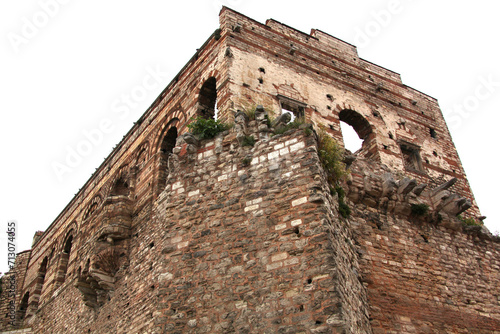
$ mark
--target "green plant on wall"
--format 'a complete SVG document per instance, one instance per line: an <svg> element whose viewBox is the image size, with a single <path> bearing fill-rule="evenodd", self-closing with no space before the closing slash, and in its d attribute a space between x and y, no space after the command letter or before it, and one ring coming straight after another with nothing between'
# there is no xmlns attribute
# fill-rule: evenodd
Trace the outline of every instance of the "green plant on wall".
<svg viewBox="0 0 500 334"><path fill-rule="evenodd" d="M429 210L429 206L427 204L423 203L419 204L412 204L411 207L411 213L417 216L423 216L427 214Z"/></svg>
<svg viewBox="0 0 500 334"><path fill-rule="evenodd" d="M345 198L345 192L343 188L339 185L338 185L334 187L336 188L331 187L330 191L332 195L337 194L338 196L339 208L338 210L340 215L345 218L349 217L351 210L350 208L344 200Z"/></svg>
<svg viewBox="0 0 500 334"><path fill-rule="evenodd" d="M250 121L255 120L256 118L256 112L258 104L244 103L243 107L242 105L242 110L247 116ZM274 115L274 111L272 109L265 107L264 108L264 109L267 113L267 115L265 116L269 117L268 115ZM269 126L270 128L270 123Z"/></svg>
<svg viewBox="0 0 500 334"><path fill-rule="evenodd" d="M218 134L230 128L228 125L212 118L208 119L198 116L193 122L187 125L191 133L197 136L201 139L209 139L214 137Z"/></svg>
<svg viewBox="0 0 500 334"><path fill-rule="evenodd" d="M273 134L275 135L279 135L284 133L289 130L294 129L298 129L301 125L305 124L305 118L301 117L296 117L295 119L284 126L282 126L274 130Z"/></svg>
<svg viewBox="0 0 500 334"><path fill-rule="evenodd" d="M324 127L320 126L318 133L318 154L321 162L327 174L329 183L335 187L343 180L347 177L348 173L344 163L343 164L344 151L340 145L327 133Z"/></svg>
<svg viewBox="0 0 500 334"><path fill-rule="evenodd" d="M457 217L462 223L462 225L467 226L482 226L484 223L481 221L477 221L473 218L469 217L470 218L466 218L460 215L457 216Z"/></svg>
<svg viewBox="0 0 500 334"><path fill-rule="evenodd" d="M243 147L245 146L249 146L253 147L255 145L256 141L254 136L245 136L243 139L241 146Z"/></svg>
<svg viewBox="0 0 500 334"><path fill-rule="evenodd" d="M348 173L344 163L343 164L344 151L340 145L330 136L329 136L324 127L320 127L318 134L318 154L322 165L327 175L330 186L330 191L333 196L336 192L338 196L339 208L339 213L342 217L347 218L351 212L350 208L344 200L345 198L345 193L343 189L340 185L341 181L347 177Z"/></svg>

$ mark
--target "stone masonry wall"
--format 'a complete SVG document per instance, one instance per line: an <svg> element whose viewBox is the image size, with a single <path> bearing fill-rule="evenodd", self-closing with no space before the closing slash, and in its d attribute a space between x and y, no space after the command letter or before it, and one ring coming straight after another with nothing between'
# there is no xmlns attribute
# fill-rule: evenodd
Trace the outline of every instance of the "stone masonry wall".
<svg viewBox="0 0 500 334"><path fill-rule="evenodd" d="M159 306L155 317L162 332L203 333L211 332L226 333L285 333L308 332L315 333L370 332L364 289L354 273L357 265L355 248L350 245L351 233L338 216L335 202L330 195L318 160L315 136L304 136L302 129L288 134L269 138L267 133L252 133L258 140L254 147L240 147L234 133L199 143L199 148L191 154L189 144L181 142L171 159L176 166L169 176L167 189L157 208L154 223L165 231L158 243L162 245L161 272L159 276ZM255 129L255 120L250 127Z"/></svg>

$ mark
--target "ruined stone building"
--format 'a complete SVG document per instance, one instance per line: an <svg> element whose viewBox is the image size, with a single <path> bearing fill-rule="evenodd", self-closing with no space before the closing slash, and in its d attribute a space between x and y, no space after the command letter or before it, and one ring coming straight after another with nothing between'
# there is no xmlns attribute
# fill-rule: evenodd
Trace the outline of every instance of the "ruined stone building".
<svg viewBox="0 0 500 334"><path fill-rule="evenodd" d="M48 228L35 236L32 249L18 255L15 268L3 278L0 306L1 330L17 333L466 333L500 333L500 242L478 223L480 214L436 99L403 84L398 74L357 57L356 47L316 29L307 34L270 19L264 25L225 7L220 14L220 26L198 50ZM343 147L340 121L351 125L363 141L362 149L343 158L350 172L334 190L321 161L318 140L325 131ZM197 116L212 118L217 110L219 120L234 125L211 139L201 139L189 133L188 124ZM15 321L11 324L7 281L16 275ZM286 126L283 110L306 120L297 127Z"/></svg>

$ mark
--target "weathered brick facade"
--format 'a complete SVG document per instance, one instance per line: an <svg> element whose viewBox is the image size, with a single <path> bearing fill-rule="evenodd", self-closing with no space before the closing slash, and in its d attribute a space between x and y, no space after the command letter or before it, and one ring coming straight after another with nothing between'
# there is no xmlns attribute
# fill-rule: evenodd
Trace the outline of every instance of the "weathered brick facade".
<svg viewBox="0 0 500 334"><path fill-rule="evenodd" d="M15 272L18 286L15 300L18 311L14 328L5 316L0 325L2 330L29 328L36 333L481 333L500 333L500 241L481 226L464 227L456 215L478 218L480 214L436 99L403 85L398 74L358 58L355 47L316 29L308 35L270 19L264 25L227 8L222 8L219 27L145 113L42 236L38 235L31 250L18 256ZM343 185L351 212L348 218L340 216L338 195L331 191L318 156L317 129L324 125L330 135L343 145L340 121L350 124L364 141L361 150L345 157L351 173ZM217 111L219 118L235 125L211 140L200 140L188 133L187 124L198 115L210 117ZM304 117L308 125L275 136L269 119L280 115L282 107ZM7 315L9 298L5 295L8 274L3 278L0 311ZM243 138L253 136L256 145L243 146ZM245 112L257 107L253 120ZM413 208L426 206L428 212L420 213Z"/></svg>

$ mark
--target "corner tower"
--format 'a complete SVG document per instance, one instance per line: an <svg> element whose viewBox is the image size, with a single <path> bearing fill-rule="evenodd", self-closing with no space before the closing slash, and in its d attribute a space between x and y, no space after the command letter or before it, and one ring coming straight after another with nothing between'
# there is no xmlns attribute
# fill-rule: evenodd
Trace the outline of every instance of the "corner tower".
<svg viewBox="0 0 500 334"><path fill-rule="evenodd" d="M225 7L220 14L220 26L175 77L51 225L36 240L16 269L22 279L15 298L21 316L15 326L29 328L38 333L208 333L234 332L251 333L358 333L419 332L493 333L500 331L499 276L500 259L499 240L477 225L465 228L456 216L461 213L472 220L480 214L436 100L403 84L398 74L359 58L355 47L316 29L307 34L270 19L264 25ZM358 152L348 152L343 162L350 168L350 175L333 187L322 165L321 127L343 147L340 121L352 126L364 143ZM209 119L215 117L234 126L208 140L189 133L187 125L198 117ZM302 119L304 124L288 127L283 112ZM2 329L13 329L4 321Z"/></svg>

